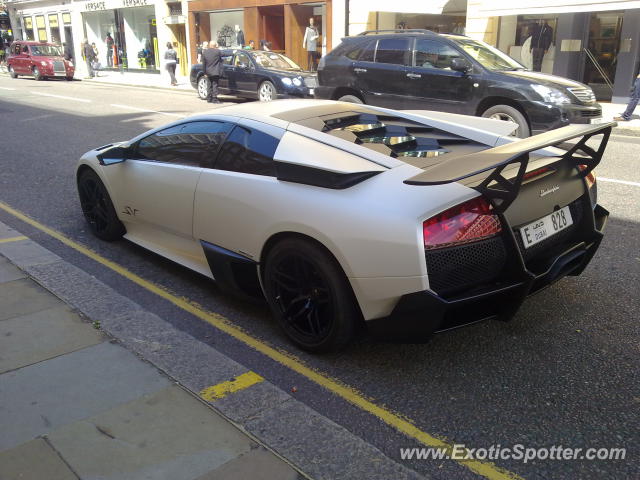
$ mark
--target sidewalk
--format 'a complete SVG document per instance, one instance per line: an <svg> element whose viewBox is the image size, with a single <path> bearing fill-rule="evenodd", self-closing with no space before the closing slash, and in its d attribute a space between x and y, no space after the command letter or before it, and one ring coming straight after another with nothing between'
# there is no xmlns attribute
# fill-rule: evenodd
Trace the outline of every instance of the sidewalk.
<svg viewBox="0 0 640 480"><path fill-rule="evenodd" d="M250 479L289 480L305 478L287 463L259 444L150 364L142 360L87 322L58 298L37 284L4 256L0 257L0 480L76 480L80 478L196 480ZM36 263L43 250L36 252L31 242L14 231L0 229L0 243L13 248Z"/></svg>
<svg viewBox="0 0 640 480"><path fill-rule="evenodd" d="M76 73L76 78L91 83L102 83L133 86L159 88L165 88L169 90L187 90L197 94L194 88L192 87L188 76L175 75L178 85L174 87L170 85L170 78L167 72L163 71L159 74L147 73L142 73L111 71L99 71L97 77L93 78L85 78Z"/></svg>

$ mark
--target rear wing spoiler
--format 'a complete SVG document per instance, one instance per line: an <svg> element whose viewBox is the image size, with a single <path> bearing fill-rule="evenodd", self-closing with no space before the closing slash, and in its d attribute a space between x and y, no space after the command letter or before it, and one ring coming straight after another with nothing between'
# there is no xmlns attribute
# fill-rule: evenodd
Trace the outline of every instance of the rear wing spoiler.
<svg viewBox="0 0 640 480"><path fill-rule="evenodd" d="M497 213L503 213L515 199L521 187L530 157L530 153L547 147L554 146L575 138L582 136L580 140L559 157L574 164L587 166L579 174L585 178L600 162L613 127L617 125L614 121L605 124L589 125L571 125L476 153L469 154L440 163L419 174L404 181L408 185L438 185L456 182L477 176L479 184L473 188L477 190L489 200ZM502 174L506 167L519 164L518 171L515 178L507 179ZM597 148L588 147L586 143L595 135L603 135Z"/></svg>

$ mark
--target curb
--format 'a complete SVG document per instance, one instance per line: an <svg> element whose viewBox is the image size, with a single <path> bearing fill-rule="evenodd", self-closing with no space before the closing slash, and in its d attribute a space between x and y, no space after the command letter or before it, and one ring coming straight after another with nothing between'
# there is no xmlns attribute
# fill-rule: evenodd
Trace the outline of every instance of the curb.
<svg viewBox="0 0 640 480"><path fill-rule="evenodd" d="M377 448L317 412L266 380L215 401L207 402L200 397L199 392L208 387L233 379L247 372L247 368L208 345L179 330L158 316L147 311L128 298L121 295L99 280L28 238L18 242L0 243L0 253L35 281L92 322L99 322L100 328L125 348L151 364L201 400L242 431L296 469L317 480L331 479L376 480L417 480L426 478L388 457ZM0 239L21 236L19 232L0 222Z"/></svg>

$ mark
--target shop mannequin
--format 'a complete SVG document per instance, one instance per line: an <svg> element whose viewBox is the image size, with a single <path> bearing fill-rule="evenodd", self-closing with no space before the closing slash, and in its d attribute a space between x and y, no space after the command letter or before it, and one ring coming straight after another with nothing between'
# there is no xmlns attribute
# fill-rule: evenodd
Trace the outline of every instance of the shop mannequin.
<svg viewBox="0 0 640 480"><path fill-rule="evenodd" d="M245 44L245 40L243 31L240 29L239 25L235 25L234 29L235 33L235 43L242 48L243 48Z"/></svg>
<svg viewBox="0 0 640 480"><path fill-rule="evenodd" d="M553 36L553 29L547 24L546 20L539 20L538 24L534 24L531 33L531 41L530 50L532 55L533 71L541 71L544 56L547 52L552 42Z"/></svg>
<svg viewBox="0 0 640 480"><path fill-rule="evenodd" d="M308 57L308 71L314 71L315 67L315 60L317 48L317 39L319 38L319 34L317 29L314 24L314 19L312 16L309 20L309 26L306 27L304 36L303 41L303 48L307 49Z"/></svg>

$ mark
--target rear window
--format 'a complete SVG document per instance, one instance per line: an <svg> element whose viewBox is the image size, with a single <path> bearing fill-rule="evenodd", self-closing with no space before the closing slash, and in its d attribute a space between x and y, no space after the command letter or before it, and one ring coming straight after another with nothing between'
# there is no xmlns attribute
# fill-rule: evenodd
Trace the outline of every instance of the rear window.
<svg viewBox="0 0 640 480"><path fill-rule="evenodd" d="M369 40L370 41L360 42L352 47L345 55L348 58L352 60L358 60L362 53L368 49L371 53L371 62L373 58L373 53L375 46L373 41Z"/></svg>
<svg viewBox="0 0 640 480"><path fill-rule="evenodd" d="M410 38L388 38L379 40L375 58L376 63L396 64L401 65L407 65L406 60L408 56Z"/></svg>

